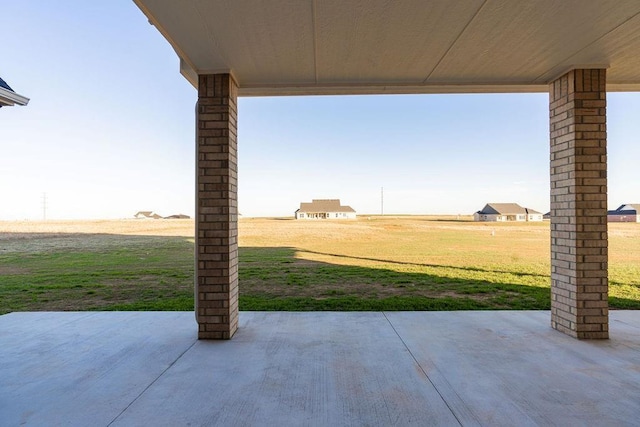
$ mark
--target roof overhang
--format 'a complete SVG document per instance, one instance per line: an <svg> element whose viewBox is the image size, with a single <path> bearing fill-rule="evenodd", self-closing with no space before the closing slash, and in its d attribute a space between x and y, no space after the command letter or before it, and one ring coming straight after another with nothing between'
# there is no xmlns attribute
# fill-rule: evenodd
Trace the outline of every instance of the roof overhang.
<svg viewBox="0 0 640 427"><path fill-rule="evenodd" d="M640 2L636 0L403 0L239 0L222 2L205 0L133 0L179 55L181 73L196 87L198 74L231 73L239 86L239 94L245 96L333 94L366 94L546 92L551 81L569 70L579 68L607 68L607 90L612 91L640 91Z"/></svg>
<svg viewBox="0 0 640 427"><path fill-rule="evenodd" d="M0 87L0 106L8 106L19 105L24 106L28 104L29 98L25 97L14 92L10 90Z"/></svg>

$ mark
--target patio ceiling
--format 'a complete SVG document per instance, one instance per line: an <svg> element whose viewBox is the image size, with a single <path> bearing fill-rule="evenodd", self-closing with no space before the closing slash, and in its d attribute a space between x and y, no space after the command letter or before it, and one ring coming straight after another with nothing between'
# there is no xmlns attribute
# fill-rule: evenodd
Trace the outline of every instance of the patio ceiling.
<svg viewBox="0 0 640 427"><path fill-rule="evenodd" d="M457 1L443 0L247 0L225 1L195 0L133 0L174 48L180 58L181 73L195 86L198 74L233 73L242 96L307 94L529 92L545 92L549 82L572 68L607 68L608 91L640 91L640 2L636 0L461 0Z"/></svg>

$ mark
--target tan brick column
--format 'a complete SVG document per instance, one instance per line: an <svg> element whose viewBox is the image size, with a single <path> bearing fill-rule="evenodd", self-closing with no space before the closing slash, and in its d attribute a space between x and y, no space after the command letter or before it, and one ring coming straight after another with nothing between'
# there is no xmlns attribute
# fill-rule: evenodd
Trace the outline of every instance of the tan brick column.
<svg viewBox="0 0 640 427"><path fill-rule="evenodd" d="M196 252L195 305L199 339L230 339L238 328L237 209L237 85L230 74L199 75L197 112L196 149L197 160L196 181Z"/></svg>
<svg viewBox="0 0 640 427"><path fill-rule="evenodd" d="M550 84L550 133L551 149L550 162L551 184L551 327L577 338L608 338L608 254L607 213L606 114L606 69L577 69L567 73Z"/></svg>

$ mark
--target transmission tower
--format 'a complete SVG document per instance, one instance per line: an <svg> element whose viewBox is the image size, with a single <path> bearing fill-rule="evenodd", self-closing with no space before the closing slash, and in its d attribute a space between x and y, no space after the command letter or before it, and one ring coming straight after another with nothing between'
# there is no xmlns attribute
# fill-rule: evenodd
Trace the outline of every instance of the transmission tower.
<svg viewBox="0 0 640 427"><path fill-rule="evenodd" d="M47 196L46 192L44 193L42 193L42 217L43 221L46 221L47 205Z"/></svg>

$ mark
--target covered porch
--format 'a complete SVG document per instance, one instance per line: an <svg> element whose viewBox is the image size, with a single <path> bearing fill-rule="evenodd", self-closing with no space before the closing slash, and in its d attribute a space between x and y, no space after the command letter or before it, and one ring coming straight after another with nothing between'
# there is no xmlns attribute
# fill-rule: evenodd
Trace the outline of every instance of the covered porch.
<svg viewBox="0 0 640 427"><path fill-rule="evenodd" d="M0 411L3 425L223 426L432 425L603 425L636 426L640 410L640 311L611 311L611 340L577 341L548 327L549 311L465 311L461 312L310 312L241 312L237 335L230 341L198 341L192 312L101 312L11 313L0 317Z"/></svg>
<svg viewBox="0 0 640 427"><path fill-rule="evenodd" d="M180 73L198 89L196 144L196 312L200 339L230 339L238 329L237 216L237 129L239 96L328 95L357 94L499 93L549 92L551 252L551 327L578 339L609 338L608 281L606 91L640 91L640 4L633 0L599 1L418 1L284 1L273 2L247 1L229 2L134 0L149 20L170 43L180 58Z"/></svg>

